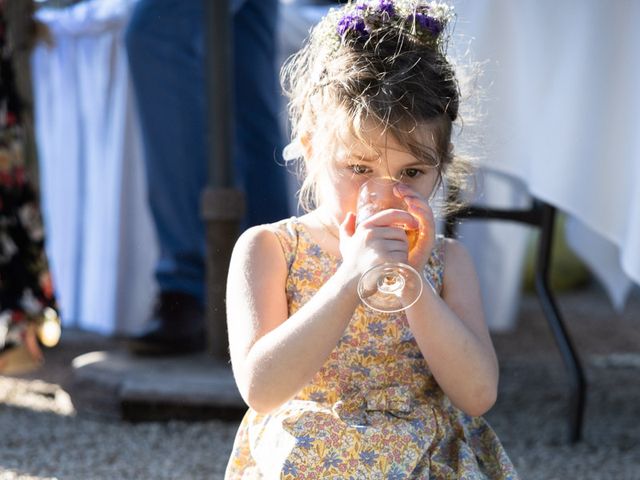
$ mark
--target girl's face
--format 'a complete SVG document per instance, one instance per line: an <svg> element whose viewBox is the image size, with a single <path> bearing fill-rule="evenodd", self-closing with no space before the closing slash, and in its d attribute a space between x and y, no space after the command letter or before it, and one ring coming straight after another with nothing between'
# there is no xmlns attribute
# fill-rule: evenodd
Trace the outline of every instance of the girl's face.
<svg viewBox="0 0 640 480"><path fill-rule="evenodd" d="M321 159L327 167L318 176L317 188L319 195L319 208L335 222L340 223L350 211L355 213L359 186L371 178L391 178L407 185L426 199L430 198L438 182L438 168L421 159L417 158L404 147L400 145L393 136L374 131L366 143L351 134L337 142L331 142L333 148L316 150L322 146L314 142L314 150L326 152L331 158ZM435 151L435 146L431 135L424 135L429 140L425 146Z"/></svg>

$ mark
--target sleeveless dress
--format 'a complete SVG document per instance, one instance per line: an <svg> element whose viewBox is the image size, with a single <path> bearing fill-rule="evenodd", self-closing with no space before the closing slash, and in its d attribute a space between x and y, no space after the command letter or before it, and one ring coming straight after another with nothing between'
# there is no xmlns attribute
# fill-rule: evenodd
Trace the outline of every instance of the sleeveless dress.
<svg viewBox="0 0 640 480"><path fill-rule="evenodd" d="M386 479L517 479L516 472L494 432L481 417L470 417L452 405L435 380L419 349L403 313L390 314L376 313L360 305L331 355L317 374L294 398L269 414L260 414L249 408L239 427L225 475L227 480L246 479L341 479L365 480ZM282 245L289 267L286 291L290 316L306 303L336 270L341 260L323 251L303 225L294 217L272 225ZM444 240L440 237L424 271L436 291L442 289Z"/></svg>

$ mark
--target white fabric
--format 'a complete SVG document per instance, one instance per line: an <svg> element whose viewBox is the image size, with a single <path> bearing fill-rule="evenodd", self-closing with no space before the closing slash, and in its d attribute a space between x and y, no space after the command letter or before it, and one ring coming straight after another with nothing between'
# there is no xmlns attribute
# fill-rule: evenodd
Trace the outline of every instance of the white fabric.
<svg viewBox="0 0 640 480"><path fill-rule="evenodd" d="M36 132L41 166L42 203L47 231L47 247L53 278L61 307L63 324L105 334L134 332L146 320L156 288L152 277L157 247L147 206L141 143L129 79L122 34L134 0L92 0L64 9L40 9L36 17L48 26L53 35L54 47L38 44L32 58Z"/></svg>
<svg viewBox="0 0 640 480"><path fill-rule="evenodd" d="M487 169L503 172L524 183L530 193L568 213L567 238L570 245L604 284L615 307L622 308L632 283L640 283L640 145L637 115L640 105L637 87L640 82L640 34L634 21L640 13L640 3L631 1L571 0L560 2L545 0L515 2L508 0L459 0L454 2L458 15L454 44L471 51L474 60L486 62L480 84L483 90L482 108L486 114L485 122L472 127L472 135L485 140L485 152L479 163ZM499 249L521 248L506 234Z"/></svg>
<svg viewBox="0 0 640 480"><path fill-rule="evenodd" d="M636 116L640 108L640 53L640 32L634 22L640 16L640 3L629 0L568 0L561 2L550 0L452 0L458 18L448 52L463 73L479 63L483 72L470 97L464 90L465 101L473 107L460 136L454 138L457 148L478 158L484 186L477 203L505 208L524 207L530 202L529 193L568 213L567 232L568 243L602 281L615 307L622 308L632 283L640 283L640 140ZM462 239L474 256L482 286L487 320L493 331L513 327L518 305L521 275L529 228L504 222L469 222L460 229ZM329 8L297 5L283 0L282 29L284 55L292 53L310 28Z"/></svg>

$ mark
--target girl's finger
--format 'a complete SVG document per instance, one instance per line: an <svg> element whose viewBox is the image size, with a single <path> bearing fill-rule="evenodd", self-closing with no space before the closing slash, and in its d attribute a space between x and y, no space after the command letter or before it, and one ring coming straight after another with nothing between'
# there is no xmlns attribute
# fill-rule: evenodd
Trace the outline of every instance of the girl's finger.
<svg viewBox="0 0 640 480"><path fill-rule="evenodd" d="M388 209L376 213L362 222L361 225L365 227L386 227L390 225L405 225L409 228L418 228L418 220L411 214L405 210L393 209Z"/></svg>
<svg viewBox="0 0 640 480"><path fill-rule="evenodd" d="M419 199L425 201L424 197L409 186L402 184L398 184L395 188L397 192L402 199L412 198Z"/></svg>
<svg viewBox="0 0 640 480"><path fill-rule="evenodd" d="M389 226L391 227L378 227L372 230L372 235L376 238L384 240L401 240L407 237L406 236L405 229L401 227Z"/></svg>
<svg viewBox="0 0 640 480"><path fill-rule="evenodd" d="M415 196L411 197L404 197L403 199L406 204L408 207L421 208L429 208L430 210L430 206L428 202L422 197L418 196Z"/></svg>
<svg viewBox="0 0 640 480"><path fill-rule="evenodd" d="M349 237L353 236L356 226L356 215L352 212L348 212L343 221L340 225L339 230L341 237L343 234Z"/></svg>
<svg viewBox="0 0 640 480"><path fill-rule="evenodd" d="M377 239L371 243L371 246L380 250L389 251L407 251L408 243L407 239L406 234L402 233L402 237L390 238L383 238Z"/></svg>

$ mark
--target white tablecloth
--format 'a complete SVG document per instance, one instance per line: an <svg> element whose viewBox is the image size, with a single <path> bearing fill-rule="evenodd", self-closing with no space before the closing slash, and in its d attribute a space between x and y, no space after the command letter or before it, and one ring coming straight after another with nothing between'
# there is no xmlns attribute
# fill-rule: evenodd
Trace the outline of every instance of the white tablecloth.
<svg viewBox="0 0 640 480"><path fill-rule="evenodd" d="M482 61L484 74L479 81L481 110L487 114L477 125L471 125L466 133L469 137L483 140L478 162L487 171L502 172L503 190L516 197L524 190L564 211L568 217L566 232L568 243L603 283L615 307L622 308L632 284L640 282L640 122L637 116L640 106L640 95L637 89L640 84L640 34L635 21L640 14L640 1L571 0L561 1L457 0L455 4L459 20L456 27L455 54L461 62ZM502 227L493 225L473 238L477 245L490 235L493 251L511 252L521 250L523 240L499 231ZM502 195L486 189L487 202ZM509 286L494 278L496 291ZM510 325L510 318L501 318L501 325Z"/></svg>
<svg viewBox="0 0 640 480"><path fill-rule="evenodd" d="M640 111L640 50L640 33L635 20L640 17L640 2L629 0L563 0L454 0L457 20L449 52L463 75L479 63L482 73L473 90L464 89L464 103L472 108L463 112L464 128L454 139L458 149L476 158L481 171L477 203L509 208L528 206L531 193L568 214L566 233L569 245L584 260L606 288L615 307L622 308L632 283L640 283L640 130L636 112ZM469 222L459 232L474 257L480 276L488 322L493 331L513 327L518 305L522 269L530 228L502 222ZM292 53L311 25L319 20L328 7L310 7L284 1L282 38L283 52Z"/></svg>
<svg viewBox="0 0 640 480"><path fill-rule="evenodd" d="M36 132L41 168L42 203L47 233L47 247L53 278L61 307L64 325L107 334L133 332L146 320L156 288L152 273L157 247L147 206L141 145L122 37L123 30L134 0L91 0L63 10L50 9L38 11L37 18L50 28L55 44L51 47L41 43L34 51L32 60Z"/></svg>

